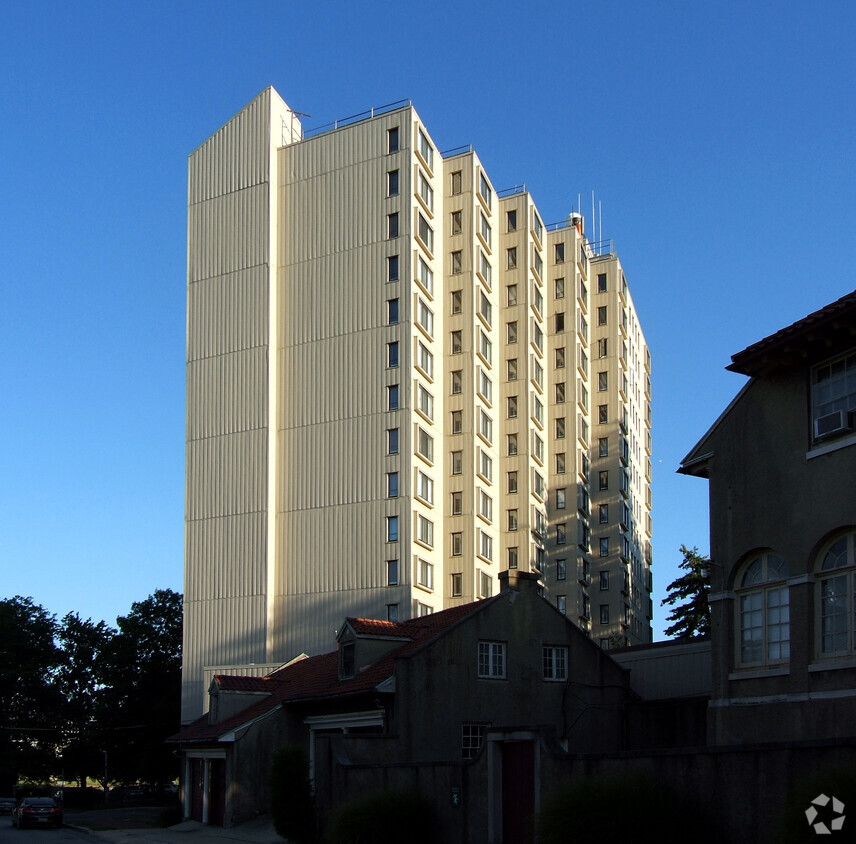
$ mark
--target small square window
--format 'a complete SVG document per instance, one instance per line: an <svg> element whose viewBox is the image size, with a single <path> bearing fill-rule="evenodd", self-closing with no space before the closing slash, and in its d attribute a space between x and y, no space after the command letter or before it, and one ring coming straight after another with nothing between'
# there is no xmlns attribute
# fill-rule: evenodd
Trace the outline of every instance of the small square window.
<svg viewBox="0 0 856 844"><path fill-rule="evenodd" d="M462 354L462 332L459 330L451 332L451 355Z"/></svg>
<svg viewBox="0 0 856 844"><path fill-rule="evenodd" d="M556 453L556 474L564 474L566 470L566 457L565 453Z"/></svg>
<svg viewBox="0 0 856 844"><path fill-rule="evenodd" d="M566 352L565 347L560 347L555 350L555 365L557 369L564 368L566 359Z"/></svg>
<svg viewBox="0 0 856 844"><path fill-rule="evenodd" d="M462 411L456 410L451 412L451 432L456 435L462 433Z"/></svg>
<svg viewBox="0 0 856 844"><path fill-rule="evenodd" d="M462 573L453 573L451 576L451 593L452 597L460 597L462 594Z"/></svg>
<svg viewBox="0 0 856 844"><path fill-rule="evenodd" d="M608 388L608 371L602 371L598 373L598 391L606 391Z"/></svg>
<svg viewBox="0 0 856 844"><path fill-rule="evenodd" d="M398 516L387 517L387 542L397 542L399 537L398 529L399 525L398 520Z"/></svg>
<svg viewBox="0 0 856 844"><path fill-rule="evenodd" d="M563 332L565 329L565 313L557 313L555 316L555 320L556 332L559 333Z"/></svg>
<svg viewBox="0 0 856 844"><path fill-rule="evenodd" d="M600 605L600 624L609 624L609 605Z"/></svg>
<svg viewBox="0 0 856 844"><path fill-rule="evenodd" d="M606 537L604 537L599 539L599 553L600 557L609 557L609 539Z"/></svg>
<svg viewBox="0 0 856 844"><path fill-rule="evenodd" d="M394 127L387 130L387 150L389 154L399 152L399 127Z"/></svg>
<svg viewBox="0 0 856 844"><path fill-rule="evenodd" d="M452 515L462 515L462 491L451 492L451 511Z"/></svg>
<svg viewBox="0 0 856 844"><path fill-rule="evenodd" d="M454 236L462 233L462 211L459 210L451 212L450 221L450 234Z"/></svg>
<svg viewBox="0 0 856 844"><path fill-rule="evenodd" d="M399 345L398 341L387 343L387 366L390 368L394 368L399 366Z"/></svg>
<svg viewBox="0 0 856 844"><path fill-rule="evenodd" d="M396 498L399 494L399 472L391 472L387 474L387 498Z"/></svg>
<svg viewBox="0 0 856 844"><path fill-rule="evenodd" d="M599 574L599 585L600 591L609 591L609 571L601 571Z"/></svg>
<svg viewBox="0 0 856 844"><path fill-rule="evenodd" d="M556 564L556 580L565 580L567 576L567 559L557 559Z"/></svg>
<svg viewBox="0 0 856 844"><path fill-rule="evenodd" d="M517 471L510 471L507 475L507 488L509 494L513 494L517 493L518 489L518 475Z"/></svg>
<svg viewBox="0 0 856 844"><path fill-rule="evenodd" d="M508 396L507 399L507 417L511 419L517 417L518 413L518 401L517 396Z"/></svg>
<svg viewBox="0 0 856 844"><path fill-rule="evenodd" d="M460 314L462 311L462 290L456 290L451 292L451 314Z"/></svg>
<svg viewBox="0 0 856 844"><path fill-rule="evenodd" d="M512 232L517 230L517 210L509 210L506 215L507 229L508 232Z"/></svg>
<svg viewBox="0 0 856 844"><path fill-rule="evenodd" d="M507 304L509 307L517 305L517 301L518 289L516 284L512 284L507 286L506 291L506 296Z"/></svg>
<svg viewBox="0 0 856 844"><path fill-rule="evenodd" d="M560 299L564 298L565 294L565 278L556 278L554 284L554 296L556 299Z"/></svg>
<svg viewBox="0 0 856 844"><path fill-rule="evenodd" d="M608 472L607 470L602 470L598 472L598 477L599 491L608 490L609 487Z"/></svg>
<svg viewBox="0 0 856 844"><path fill-rule="evenodd" d="M597 309L597 324L600 326L607 324L607 306L599 306Z"/></svg>
<svg viewBox="0 0 856 844"><path fill-rule="evenodd" d="M388 324L392 325L399 323L399 301L396 297L396 299L387 300L387 316Z"/></svg>
<svg viewBox="0 0 856 844"><path fill-rule="evenodd" d="M507 344L513 344L517 343L518 331L518 325L517 321L507 322Z"/></svg>
<svg viewBox="0 0 856 844"><path fill-rule="evenodd" d="M564 681L568 679L568 649L565 647L556 647L546 646L542 648L543 676L544 680L553 681Z"/></svg>
<svg viewBox="0 0 856 844"><path fill-rule="evenodd" d="M395 410L399 409L399 385L391 385L387 387L387 410Z"/></svg>
<svg viewBox="0 0 856 844"><path fill-rule="evenodd" d="M399 585L399 562L396 558L391 560L387 560L386 564L387 570L387 585L394 586Z"/></svg>
<svg viewBox="0 0 856 844"><path fill-rule="evenodd" d="M387 196L397 196L399 192L399 170L394 170L387 173Z"/></svg>
<svg viewBox="0 0 856 844"><path fill-rule="evenodd" d="M451 274L458 274L462 272L462 253L459 249L451 253Z"/></svg>
<svg viewBox="0 0 856 844"><path fill-rule="evenodd" d="M396 212L391 214L387 215L387 238L392 239L399 237L399 214Z"/></svg>
<svg viewBox="0 0 856 844"><path fill-rule="evenodd" d="M399 604L387 604L387 621L393 622L397 623L399 619Z"/></svg>
<svg viewBox="0 0 856 844"><path fill-rule="evenodd" d="M518 528L518 509L509 509L507 512L507 529L510 531L516 531Z"/></svg>
<svg viewBox="0 0 856 844"><path fill-rule="evenodd" d="M598 405L598 420L599 424L606 424L608 420L608 405Z"/></svg>
<svg viewBox="0 0 856 844"><path fill-rule="evenodd" d="M478 641L478 677L485 678L504 679L506 675L505 670L505 643Z"/></svg>
<svg viewBox="0 0 856 844"><path fill-rule="evenodd" d="M599 457L607 457L609 452L609 437L602 437L598 439Z"/></svg>
<svg viewBox="0 0 856 844"><path fill-rule="evenodd" d="M518 437L517 433L507 434L507 453L510 457L518 454Z"/></svg>
<svg viewBox="0 0 856 844"><path fill-rule="evenodd" d="M391 282L399 279L399 256L397 255L387 257L387 281Z"/></svg>
<svg viewBox="0 0 856 844"><path fill-rule="evenodd" d="M451 394L460 394L462 391L462 370L451 371Z"/></svg>
<svg viewBox="0 0 856 844"><path fill-rule="evenodd" d="M606 292L607 288L607 276L604 272L603 274L597 274L597 288L598 292Z"/></svg>
<svg viewBox="0 0 856 844"><path fill-rule="evenodd" d="M566 508L566 488L557 488L555 497L556 503L556 509L562 510Z"/></svg>
<svg viewBox="0 0 856 844"><path fill-rule="evenodd" d="M557 531L556 536L556 544L560 546L566 544L567 540L567 528L566 524L562 523L556 526Z"/></svg>
<svg viewBox="0 0 856 844"><path fill-rule="evenodd" d="M556 403L565 403L565 382L560 382L555 385L555 389Z"/></svg>
<svg viewBox="0 0 856 844"><path fill-rule="evenodd" d="M507 567L510 569L517 569L519 560L518 546L510 546L507 550Z"/></svg>
<svg viewBox="0 0 856 844"><path fill-rule="evenodd" d="M565 243L556 243L555 246L555 263L563 263L565 259Z"/></svg>
<svg viewBox="0 0 856 844"><path fill-rule="evenodd" d="M555 420L556 432L556 438L561 439L565 438L566 422L564 417L560 417Z"/></svg>
<svg viewBox="0 0 856 844"><path fill-rule="evenodd" d="M609 524L609 507L608 503L604 503L599 505L599 524Z"/></svg>
<svg viewBox="0 0 856 844"><path fill-rule="evenodd" d="M511 247L506 250L506 263L507 269L513 269L517 267L517 247Z"/></svg>
<svg viewBox="0 0 856 844"><path fill-rule="evenodd" d="M387 454L399 454L399 429L397 428L387 429Z"/></svg>
<svg viewBox="0 0 856 844"><path fill-rule="evenodd" d="M462 474L462 451L451 451L451 475L458 475Z"/></svg>
<svg viewBox="0 0 856 844"><path fill-rule="evenodd" d="M567 609L567 601L565 595L557 595L556 600L556 606L559 612L566 615Z"/></svg>
<svg viewBox="0 0 856 844"><path fill-rule="evenodd" d="M457 195L462 193L462 170L451 172L451 186L450 191L452 195Z"/></svg>

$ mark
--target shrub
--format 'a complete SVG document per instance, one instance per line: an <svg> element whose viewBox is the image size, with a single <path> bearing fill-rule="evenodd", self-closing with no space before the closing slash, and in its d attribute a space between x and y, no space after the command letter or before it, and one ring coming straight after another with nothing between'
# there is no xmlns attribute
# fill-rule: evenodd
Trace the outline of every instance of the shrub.
<svg viewBox="0 0 856 844"><path fill-rule="evenodd" d="M693 802L671 792L658 782L642 775L627 775L611 778L592 778L570 781L561 785L544 799L538 821L538 844L565 844L570 841L589 840L604 844L655 842L659 844L676 844L691 841L696 844L718 840L711 824L701 816Z"/></svg>
<svg viewBox="0 0 856 844"><path fill-rule="evenodd" d="M438 840L436 820L431 805L415 794L385 791L345 804L336 811L331 819L329 841L333 844L399 844L403 837L411 844L435 844Z"/></svg>
<svg viewBox="0 0 856 844"><path fill-rule="evenodd" d="M298 844L309 844L316 840L316 809L309 776L309 761L307 751L302 746L288 746L276 751L273 757L270 778L271 813L275 829L280 836Z"/></svg>

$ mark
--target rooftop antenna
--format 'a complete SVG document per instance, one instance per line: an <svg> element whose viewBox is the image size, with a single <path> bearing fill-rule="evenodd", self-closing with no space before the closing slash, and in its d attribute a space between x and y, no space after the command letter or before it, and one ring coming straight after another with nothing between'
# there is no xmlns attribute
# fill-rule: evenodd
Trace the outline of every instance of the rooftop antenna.
<svg viewBox="0 0 856 844"><path fill-rule="evenodd" d="M602 202L598 200L599 219L598 228L600 229L601 233L601 238L602 236Z"/></svg>
<svg viewBox="0 0 856 844"><path fill-rule="evenodd" d="M594 243L597 243L597 220L595 214L595 193L592 189L592 216L593 238Z"/></svg>

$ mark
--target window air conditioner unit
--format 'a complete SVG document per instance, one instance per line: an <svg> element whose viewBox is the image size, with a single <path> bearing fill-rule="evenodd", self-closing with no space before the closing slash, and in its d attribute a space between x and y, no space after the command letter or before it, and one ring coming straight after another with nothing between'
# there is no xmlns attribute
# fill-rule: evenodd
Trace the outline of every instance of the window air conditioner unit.
<svg viewBox="0 0 856 844"><path fill-rule="evenodd" d="M844 410L839 410L832 413L819 417L814 420L814 435L816 439L821 439L841 433L849 431L853 429L853 420L851 414Z"/></svg>

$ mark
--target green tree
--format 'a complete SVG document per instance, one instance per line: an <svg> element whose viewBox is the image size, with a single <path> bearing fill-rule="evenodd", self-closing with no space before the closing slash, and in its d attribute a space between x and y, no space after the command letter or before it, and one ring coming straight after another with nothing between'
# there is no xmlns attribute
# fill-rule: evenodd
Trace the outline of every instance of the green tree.
<svg viewBox="0 0 856 844"><path fill-rule="evenodd" d="M685 573L667 586L667 596L660 604L672 606L666 620L672 624L664 631L666 636L678 638L696 638L710 634L710 611L708 601L708 595L710 588L710 561L708 557L700 555L697 546L690 550L682 544L680 550L683 555L683 561L679 566Z"/></svg>
<svg viewBox="0 0 856 844"><path fill-rule="evenodd" d="M118 633L111 641L106 661L110 680L100 697L101 723L109 731L108 764L111 778L127 782L141 781L160 785L172 780L178 775L177 759L163 742L180 728L182 618L182 595L171 590L157 590L145 600L133 603L129 613L117 619Z"/></svg>
<svg viewBox="0 0 856 844"><path fill-rule="evenodd" d="M64 657L56 672L55 681L64 698L63 719L65 739L62 757L66 777L76 779L81 787L85 786L87 777L96 779L104 775L104 740L98 715L103 711L101 699L110 680L107 661L116 631L103 621L82 620L77 613L68 613L61 621L56 639Z"/></svg>
<svg viewBox="0 0 856 844"><path fill-rule="evenodd" d="M28 597L16 596L0 601L0 790L8 794L18 779L40 780L49 775L54 766L56 747L62 739L59 729L62 699L54 683L55 673L62 661L62 654L54 641L58 629L55 617Z"/></svg>

